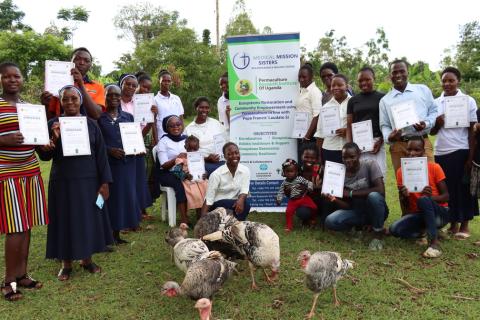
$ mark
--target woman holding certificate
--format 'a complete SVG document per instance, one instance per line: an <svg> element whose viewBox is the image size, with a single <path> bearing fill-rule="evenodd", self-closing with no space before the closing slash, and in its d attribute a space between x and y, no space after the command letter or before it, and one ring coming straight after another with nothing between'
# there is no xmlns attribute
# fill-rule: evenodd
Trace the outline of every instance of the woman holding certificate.
<svg viewBox="0 0 480 320"><path fill-rule="evenodd" d="M187 136L182 134L184 127L182 119L180 117L173 115L169 115L163 119L162 125L163 127L163 132L165 132L158 143L157 147L158 161L159 167L157 170L157 175L160 185L174 188L176 198L178 211L180 212L182 223L188 223L187 208L187 200L184 187L181 180L176 177L173 172L169 171L178 163L177 159L181 159L185 160L187 157L185 146L185 140Z"/></svg>
<svg viewBox="0 0 480 320"><path fill-rule="evenodd" d="M449 196L444 172L439 164L427 161L425 150L425 142L423 136L415 136L408 141L407 146L408 158L402 158L401 166L396 173L398 187L401 204L405 210L406 214L396 221L390 227L390 234L396 237L405 238L422 238L425 231L428 238L419 240L419 244L428 243L428 248L421 254L427 258L438 258L442 253L440 250L438 236L438 230L444 227L450 220L448 205Z"/></svg>
<svg viewBox="0 0 480 320"><path fill-rule="evenodd" d="M474 154L474 138L473 128L476 121L477 104L473 98L462 93L458 87L461 77L460 70L448 66L441 74L443 92L435 101L438 107L438 116L435 124L430 133L437 136L434 152L435 160L442 168L445 173L449 196L449 206L451 221L449 232L458 239L470 238L469 221L479 214L478 202L469 192L469 180Z"/></svg>
<svg viewBox="0 0 480 320"><path fill-rule="evenodd" d="M136 164L136 187L138 211L139 215L143 214L146 215L145 209L152 205L152 198L148 189L146 171L145 154L135 154ZM121 89L121 110L130 114L135 118L135 114L138 110L134 101L134 97L138 86L137 78L131 74L123 74L119 80L119 86ZM144 137L151 129L153 122L150 123L140 123ZM150 103L150 108L148 108L153 115L157 113L157 107L153 105L153 99Z"/></svg>
<svg viewBox="0 0 480 320"><path fill-rule="evenodd" d="M210 110L210 103L207 97L198 97L194 102L194 107L197 113L195 119L185 129L185 134L189 136L190 135L196 136L200 142L200 148L199 150L203 155L205 162L205 169L208 176L210 174L225 163L221 158L221 149L227 140L227 136L225 128L218 120L208 117Z"/></svg>
<svg viewBox="0 0 480 320"><path fill-rule="evenodd" d="M350 99L347 106L347 141L354 142L360 147L361 152L361 159L371 159L376 161L380 167L384 177L386 172L386 154L384 146L382 133L380 129L379 118L379 103L384 94L375 90L374 88L375 74L373 69L369 67L364 67L359 71L357 81L361 92Z"/></svg>
<svg viewBox="0 0 480 320"><path fill-rule="evenodd" d="M29 276L27 270L31 228L38 225L44 225L48 223L46 199L38 161L35 155L35 147L31 145L23 145L24 137L19 130L19 123L17 117L17 104L21 103L20 94L23 84L23 78L18 66L12 63L1 63L0 69L2 93L0 99L0 234L6 234L5 241L5 277L0 290L7 301L14 301L23 298L23 293L16 288L40 289L43 285Z"/></svg>
<svg viewBox="0 0 480 320"><path fill-rule="evenodd" d="M109 198L109 184L112 180L105 144L101 131L94 121L80 115L80 106L82 102L81 92L75 86L66 86L60 90L59 97L65 114L59 118L54 118L49 121L49 127L54 148L47 150L40 150L39 154L41 159L45 161L53 160L50 175L48 206L50 217L50 222L48 228L46 258L51 259L58 259L63 261L63 265L58 274L58 279L64 281L69 279L73 270L73 260L81 260L80 266L85 270L91 273L101 272L101 268L93 262L91 257L95 253L107 251L107 246L113 242L109 216L103 207L104 203Z"/></svg>
<svg viewBox="0 0 480 320"><path fill-rule="evenodd" d="M139 226L140 220L138 213L139 207L136 194L136 184L131 182L136 180L136 160L134 155L125 155L122 143L120 129L120 123L133 122L133 116L129 113L122 111L120 107L121 91L117 85L110 85L105 88L106 94L106 111L99 117L98 124L104 137L108 155L108 159L114 181L110 187L110 196L108 202L108 210L113 231L113 237L116 244L124 244L128 242L120 238L120 231L126 229L134 229Z"/></svg>
<svg viewBox="0 0 480 320"><path fill-rule="evenodd" d="M348 80L343 74L338 74L333 76L331 84L331 90L333 95L332 99L320 108L320 114L316 134L315 132L315 137L317 137L317 145L321 152L321 156L322 162L328 161L342 163L342 146L346 143L347 125L347 106L348 102L351 97L347 92L347 86Z"/></svg>

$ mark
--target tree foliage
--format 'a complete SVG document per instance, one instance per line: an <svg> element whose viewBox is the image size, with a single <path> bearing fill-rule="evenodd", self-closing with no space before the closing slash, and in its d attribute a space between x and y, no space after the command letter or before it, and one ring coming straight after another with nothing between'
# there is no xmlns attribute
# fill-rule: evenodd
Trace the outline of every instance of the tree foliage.
<svg viewBox="0 0 480 320"><path fill-rule="evenodd" d="M455 61L457 66L462 73L464 80L480 80L480 21L474 21L468 23L461 27L460 36L460 40L456 49Z"/></svg>
<svg viewBox="0 0 480 320"><path fill-rule="evenodd" d="M75 6L71 8L61 8L57 13L57 19L61 20L68 24L68 26L59 27L52 23L50 25L44 32L61 37L66 41L72 39L74 33L78 28L80 23L84 22L88 22L89 16L89 12L84 7L80 6Z"/></svg>
<svg viewBox="0 0 480 320"><path fill-rule="evenodd" d="M0 3L0 30L6 30L14 32L18 30L31 30L31 28L23 23L22 21L25 15L25 13L18 9L18 7L14 4L12 0L5 0Z"/></svg>

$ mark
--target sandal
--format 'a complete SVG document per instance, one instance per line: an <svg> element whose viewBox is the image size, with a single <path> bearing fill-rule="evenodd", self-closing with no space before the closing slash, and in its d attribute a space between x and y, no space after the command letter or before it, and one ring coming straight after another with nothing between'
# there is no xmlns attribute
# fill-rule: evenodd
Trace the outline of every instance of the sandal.
<svg viewBox="0 0 480 320"><path fill-rule="evenodd" d="M441 256L442 252L437 248L431 246L424 252L423 252L422 256L426 258L437 258Z"/></svg>
<svg viewBox="0 0 480 320"><path fill-rule="evenodd" d="M43 284L40 282L33 279L30 275L26 274L22 275L24 276L18 277L16 279L17 285L20 287L27 289L39 289L43 287ZM28 283L26 285L25 283L28 279Z"/></svg>
<svg viewBox="0 0 480 320"><path fill-rule="evenodd" d="M23 298L23 295L21 291L17 290L17 282L13 281L9 283L3 283L5 284L1 287L1 291L5 299L6 300L11 302L19 300Z"/></svg>
<svg viewBox="0 0 480 320"><path fill-rule="evenodd" d="M62 281L66 281L70 279L71 274L73 270L71 267L69 268L62 267L59 272L57 276L58 280Z"/></svg>
<svg viewBox="0 0 480 320"><path fill-rule="evenodd" d="M101 272L101 268L93 262L91 262L87 264L80 264L80 265L82 268L90 273L99 273Z"/></svg>
<svg viewBox="0 0 480 320"><path fill-rule="evenodd" d="M467 232L458 232L454 234L454 238L457 240L465 240L469 238L470 236L471 235Z"/></svg>

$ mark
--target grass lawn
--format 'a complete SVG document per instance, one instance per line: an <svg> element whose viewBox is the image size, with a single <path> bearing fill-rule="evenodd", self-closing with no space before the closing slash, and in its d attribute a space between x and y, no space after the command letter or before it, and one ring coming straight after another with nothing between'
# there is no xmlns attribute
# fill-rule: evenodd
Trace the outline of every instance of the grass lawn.
<svg viewBox="0 0 480 320"><path fill-rule="evenodd" d="M330 289L319 297L317 309L317 320L320 312L325 319L478 319L480 315L480 259L469 258L467 254L472 253L480 254L480 247L473 246L472 241L480 239L480 225L478 217L472 224L472 239L464 241L447 240L442 242L444 255L436 260L424 260L419 254L425 249L412 242L387 237L384 250L380 252L371 252L367 250L368 239L353 239L347 234L336 234L297 227L289 236L283 233L284 217L280 213L251 214L250 219L267 223L280 234L282 254L280 281L269 287L258 270L257 275L261 289L255 293L251 291L247 264L242 261L239 266L240 274L232 277L215 297L213 310L215 319L301 319L309 311L313 295L303 284L304 276L296 260L298 253L303 249L337 251L356 262L356 268L349 273L353 278L340 280L337 291L343 305L334 308ZM60 267L60 262L45 260L46 227L34 228L30 253L30 271L33 277L44 282L44 289L32 292L26 292L23 300L15 303L0 301L0 319L194 319L198 318L193 301L185 297L169 298L161 296L160 287L167 280L182 281L183 275L171 261L169 250L163 240L163 235L168 226L160 221L158 203L152 211L157 219L152 223L143 223L141 232L123 235L130 243L117 249L114 253L95 255L94 260L104 269L102 274L90 275L75 265L73 277L67 282L57 281L56 275ZM387 182L387 196L390 207L390 214L387 224L398 218L400 214L391 166ZM415 287L424 289L423 293L412 292L396 279L403 279ZM48 178L49 163L42 163L42 171L46 182ZM0 272L4 272L2 263Z"/></svg>

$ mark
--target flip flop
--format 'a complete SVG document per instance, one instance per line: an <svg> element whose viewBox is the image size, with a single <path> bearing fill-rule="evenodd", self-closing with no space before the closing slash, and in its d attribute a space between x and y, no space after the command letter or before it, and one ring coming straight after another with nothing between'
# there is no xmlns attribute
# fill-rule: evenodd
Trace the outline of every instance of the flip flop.
<svg viewBox="0 0 480 320"><path fill-rule="evenodd" d="M470 234L465 232L457 232L456 234L455 232L454 238L458 240L465 240L469 238L470 236Z"/></svg>

